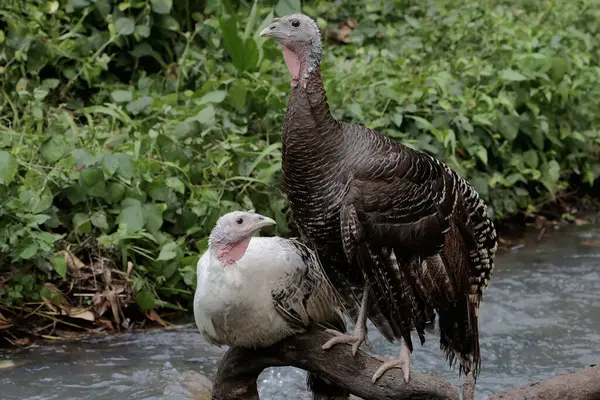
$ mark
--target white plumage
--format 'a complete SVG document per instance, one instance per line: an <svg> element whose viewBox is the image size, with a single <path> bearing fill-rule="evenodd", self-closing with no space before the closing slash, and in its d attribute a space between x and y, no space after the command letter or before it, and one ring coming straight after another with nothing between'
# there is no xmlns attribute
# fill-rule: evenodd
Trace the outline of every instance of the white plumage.
<svg viewBox="0 0 600 400"><path fill-rule="evenodd" d="M294 334L305 331L311 324L320 324L327 327L335 326L344 328L343 317L338 308L334 292L324 275L313 252L296 240L277 237L252 237L240 259L230 263L220 260L213 239L210 247L202 256L197 265L197 287L194 300L194 313L197 326L206 340L213 344L246 347L266 347ZM214 230L211 238L217 236ZM251 213L249 218L258 215Z"/></svg>
<svg viewBox="0 0 600 400"><path fill-rule="evenodd" d="M197 287L194 300L194 313L197 327L207 341L213 344L255 348L270 346L285 338L307 330L316 324L341 331L346 329L342 314L339 309L336 295L322 271L315 254L304 245L295 240L276 237L250 237L262 227L274 224L274 220L252 212L232 212L221 217L210 235L209 248L202 256L197 265ZM336 400L347 399L348 391L310 372L307 376L307 385L313 393L313 400Z"/></svg>

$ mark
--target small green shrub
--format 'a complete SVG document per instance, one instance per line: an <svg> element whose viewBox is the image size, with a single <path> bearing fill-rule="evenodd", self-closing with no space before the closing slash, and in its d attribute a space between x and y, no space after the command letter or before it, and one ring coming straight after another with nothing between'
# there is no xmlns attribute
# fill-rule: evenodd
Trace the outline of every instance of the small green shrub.
<svg viewBox="0 0 600 400"><path fill-rule="evenodd" d="M18 305L48 297L48 282L66 293L75 275L57 250L67 250L92 266L108 258L114 270L126 272L137 303L144 310L156 307L185 308L192 296L198 254L206 249L208 233L220 215L232 209L253 208L277 219L276 234L291 233L285 202L278 189L280 173L280 135L289 89L289 78L277 45L257 37L274 15L288 14L299 7L299 0L260 2L201 1L141 0L119 2L107 0L7 1L0 7L0 281L0 306ZM304 8L332 36L338 36L349 44L326 44L322 70L332 110L338 118L361 123L441 158L472 182L488 203L497 221L520 212L531 213L567 187L569 178L589 186L600 177L599 154L600 48L598 44L600 11L594 0L531 2L487 1L476 3L455 0L414 2L373 0L328 2L318 0L305 2ZM347 36L338 26L351 18L359 22Z"/></svg>

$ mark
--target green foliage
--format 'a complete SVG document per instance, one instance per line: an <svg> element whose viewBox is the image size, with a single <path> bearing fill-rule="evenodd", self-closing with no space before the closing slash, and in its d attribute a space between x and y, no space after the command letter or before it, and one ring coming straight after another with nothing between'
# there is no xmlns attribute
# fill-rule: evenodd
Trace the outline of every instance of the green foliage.
<svg viewBox="0 0 600 400"><path fill-rule="evenodd" d="M91 240L101 253L116 250L118 267L126 272L128 260L134 263L131 280L137 304L143 309L164 306L176 308L191 298L198 255L207 248L207 235L218 217L229 210L253 208L277 219L277 234L289 234L285 201L277 188L280 171L280 135L290 80L277 45L257 36L273 17L299 10L300 0L236 2L225 0L148 1L72 0L6 1L0 9L0 260L0 303L10 304L39 299L42 283L70 278L67 263L55 252L65 247L80 248ZM408 2L378 0L329 2L319 0L304 2L303 9L334 35L343 35L337 26L351 17L360 23L345 39L350 45L326 44L322 69L329 100L336 118L362 123L440 158L469 179L488 202L497 219L532 210L565 188L570 178L592 185L600 175L599 159L600 48L598 44L600 12L594 0L534 2L462 2L458 0Z"/></svg>

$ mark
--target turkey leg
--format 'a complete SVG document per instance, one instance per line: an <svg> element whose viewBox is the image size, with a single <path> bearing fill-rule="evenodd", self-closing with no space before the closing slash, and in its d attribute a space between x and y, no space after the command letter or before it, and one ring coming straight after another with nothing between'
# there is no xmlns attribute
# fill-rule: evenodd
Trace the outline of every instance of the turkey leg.
<svg viewBox="0 0 600 400"><path fill-rule="evenodd" d="M401 347L400 354L399 358L394 359L390 360L386 360L382 357L378 356L374 356L379 360L384 362L378 369L375 373L372 378L372 382L375 383L386 371L395 367L398 367L402 369L404 379L407 384L409 380L411 359L410 351L403 340Z"/></svg>
<svg viewBox="0 0 600 400"><path fill-rule="evenodd" d="M326 350L340 343L352 344L352 354L354 357L363 341L369 348L372 344L368 341L367 334L367 326L366 328L367 315L368 293L369 289L368 284L365 284L358 317L352 335L348 335L333 329L328 329L325 331L336 336L325 343L322 347L322 349Z"/></svg>

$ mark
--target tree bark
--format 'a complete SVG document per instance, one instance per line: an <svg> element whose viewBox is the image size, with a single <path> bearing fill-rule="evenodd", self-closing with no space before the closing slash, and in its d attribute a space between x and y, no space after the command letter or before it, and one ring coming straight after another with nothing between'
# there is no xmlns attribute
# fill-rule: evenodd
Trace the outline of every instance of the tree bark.
<svg viewBox="0 0 600 400"><path fill-rule="evenodd" d="M519 388L493 395L489 400L600 400L600 366L593 366L580 371L561 375L538 382Z"/></svg>
<svg viewBox="0 0 600 400"><path fill-rule="evenodd" d="M366 400L377 400L382 399L395 400L410 399L459 400L457 387L441 378L411 371L410 383L404 383L400 370L395 369L385 373L374 385L370 379L382 363L361 350L353 358L348 345L338 345L328 350L322 350L321 346L332 336L324 332L313 332L294 336L267 348L254 349L230 348L219 365L213 388L212 400L259 399L256 381L260 373L266 368L271 367L292 366L315 373L347 389L354 395Z"/></svg>
<svg viewBox="0 0 600 400"><path fill-rule="evenodd" d="M405 383L399 370L388 371L374 385L370 379L382 362L360 350L353 358L349 346L341 344L326 351L320 348L331 336L325 332L315 331L294 336L267 348L252 349L230 348L220 362L212 390L212 400L259 400L256 381L260 373L266 368L271 367L292 366L318 374L340 386L347 388L352 394L366 400L401 400L408 399L459 400L458 389L446 380L432 375L411 372L410 383ZM600 400L600 366L592 366L581 371L558 376L539 382L493 395L489 400ZM468 384L463 389L463 398L473 398L473 386Z"/></svg>

